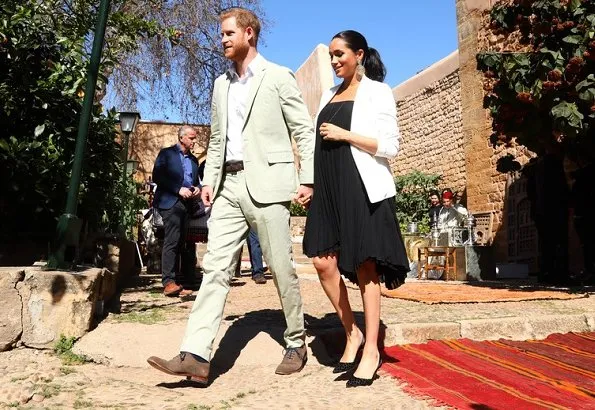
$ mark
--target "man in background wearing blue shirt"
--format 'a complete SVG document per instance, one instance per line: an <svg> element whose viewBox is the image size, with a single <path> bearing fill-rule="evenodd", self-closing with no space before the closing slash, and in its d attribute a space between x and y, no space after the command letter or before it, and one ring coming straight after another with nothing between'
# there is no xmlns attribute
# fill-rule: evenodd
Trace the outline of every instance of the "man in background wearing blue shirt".
<svg viewBox="0 0 595 410"><path fill-rule="evenodd" d="M157 185L153 203L153 207L158 209L163 218L164 230L164 239L162 251L162 281L165 296L186 296L192 293L190 289L185 289L176 281L180 273L180 256L187 257L187 252L180 253L185 240L186 227L189 211L193 202L199 200L200 194L200 185L197 158L191 153L196 141L197 133L191 126L185 125L178 130L178 143L170 147L165 148L160 151L155 162L153 170L153 180ZM193 283L196 278L185 278L185 282Z"/></svg>

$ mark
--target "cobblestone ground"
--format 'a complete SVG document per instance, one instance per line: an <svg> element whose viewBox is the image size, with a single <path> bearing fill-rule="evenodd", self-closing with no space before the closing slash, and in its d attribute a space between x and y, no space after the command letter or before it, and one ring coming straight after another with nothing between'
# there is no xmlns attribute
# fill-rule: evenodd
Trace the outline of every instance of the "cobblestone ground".
<svg viewBox="0 0 595 410"><path fill-rule="evenodd" d="M4 374L0 378L0 396L5 407L61 409L80 408L139 409L271 409L276 408L314 409L364 408L369 409L423 409L432 408L426 403L410 398L402 392L393 379L383 375L369 388L346 389L343 381L335 381L329 367L311 363L298 375L283 377L274 375L274 366L257 367L237 366L220 377L209 388L199 388L173 377L165 377L157 372L147 369L129 368L117 368L93 364L74 366L64 366L56 356L48 353L22 349L2 354L0 358L0 370Z"/></svg>
<svg viewBox="0 0 595 410"><path fill-rule="evenodd" d="M302 373L290 376L275 376L276 356L281 360L281 345L278 352L256 350L255 355L276 355L274 360L266 360L264 365L242 363L239 359L232 367L214 361L212 371L216 376L209 387L201 388L175 377L165 375L148 367L123 366L115 361L111 363L88 363L80 365L67 365L53 352L19 348L0 354L0 407L61 409L80 408L137 409L262 409L266 408L325 409L420 409L437 408L428 403L408 396L396 380L381 373L371 387L346 389L344 380L337 380L327 361L312 356ZM382 319L385 324L404 322L437 322L454 320L519 316L526 314L536 315L585 313L595 311L595 304L592 298L561 301L557 300L522 302L432 305L387 298L382 298ZM104 325L117 326L123 333L127 327L160 325L183 330L192 302L162 297L158 277L142 275L135 286L122 293L120 314L109 314L96 331ZM279 329L284 326L276 291L271 280L265 285L256 285L247 277L234 279L225 311L224 327L240 323L247 328L254 325ZM300 281L309 333L340 327L339 323L315 276L302 270ZM139 346L155 343L139 335L139 339L121 342L122 354L132 354ZM349 286L349 297L358 320L362 319L361 298L357 289Z"/></svg>

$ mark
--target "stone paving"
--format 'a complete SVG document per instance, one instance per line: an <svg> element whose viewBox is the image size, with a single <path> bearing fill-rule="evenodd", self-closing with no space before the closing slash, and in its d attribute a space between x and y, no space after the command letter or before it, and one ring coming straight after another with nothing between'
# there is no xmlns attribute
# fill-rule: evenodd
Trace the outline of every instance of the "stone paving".
<svg viewBox="0 0 595 410"><path fill-rule="evenodd" d="M298 269L308 329L309 362L301 373L290 376L276 376L274 370L282 356L281 340L284 323L275 289L271 280L265 285L256 285L246 276L234 280L227 303L223 322L216 343L217 349L212 362L211 383L208 388L200 388L177 377L165 375L149 367L145 359L152 354L170 358L177 353L192 300L166 299L161 294L158 277L145 275L139 276L137 285L122 293L120 314L111 313L93 330L76 343L73 352L94 360L81 365L67 365L53 351L19 348L0 354L0 407L68 409L72 408L155 409L261 409L265 408L326 409L352 408L381 409L434 409L432 403L413 398L404 393L399 382L381 373L371 387L346 389L345 382L332 373L331 365L342 345L339 323L315 276L307 269ZM395 299L382 298L382 319L387 331L403 324L440 324L466 320L489 319L513 320L522 317L591 317L595 311L595 298L590 297L581 299L444 305L429 305ZM358 321L362 321L361 297L355 288L349 287L349 297L357 316Z"/></svg>

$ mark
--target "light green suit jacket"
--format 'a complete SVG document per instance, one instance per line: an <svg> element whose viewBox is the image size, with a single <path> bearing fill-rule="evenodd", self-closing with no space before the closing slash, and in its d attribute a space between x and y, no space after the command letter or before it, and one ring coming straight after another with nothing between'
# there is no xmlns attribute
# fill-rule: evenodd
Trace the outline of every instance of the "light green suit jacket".
<svg viewBox="0 0 595 410"><path fill-rule="evenodd" d="M248 190L253 199L260 203L276 203L290 201L299 184L313 184L313 156L315 137L312 122L294 76L289 69L272 63L265 60L255 72L251 82L246 108L244 128L242 133L244 170ZM227 104L231 75L227 72L215 80L211 110L211 134L208 149L203 184L213 187L215 201L222 182L227 140ZM299 151L300 169L296 172L291 138L295 139Z"/></svg>

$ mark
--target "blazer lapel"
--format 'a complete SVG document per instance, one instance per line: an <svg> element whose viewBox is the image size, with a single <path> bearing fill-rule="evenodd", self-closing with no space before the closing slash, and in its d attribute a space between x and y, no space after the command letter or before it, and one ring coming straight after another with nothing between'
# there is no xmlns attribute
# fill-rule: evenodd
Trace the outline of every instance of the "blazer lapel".
<svg viewBox="0 0 595 410"><path fill-rule="evenodd" d="M318 118L319 115L322 110L330 101L333 98L337 91L340 86L341 85L338 85L331 88L324 92L321 98L317 113L313 124L317 124Z"/></svg>
<svg viewBox="0 0 595 410"><path fill-rule="evenodd" d="M229 89L231 81L229 70L226 74L225 79L221 84L219 91L217 113L218 113L220 134L221 134L223 142L223 147L225 144L227 132L227 121L228 99Z"/></svg>
<svg viewBox="0 0 595 410"><path fill-rule="evenodd" d="M354 98L354 104L352 113L351 126L351 131L358 132L362 126L362 124L364 125L372 119L366 117L366 111L367 97L369 93L369 85L370 80L364 76L361 81Z"/></svg>
<svg viewBox="0 0 595 410"><path fill-rule="evenodd" d="M250 89L247 100L246 105L246 110L244 120L244 127L245 127L253 106L255 98L264 78L268 62L264 61L263 62L257 73L255 73Z"/></svg>

